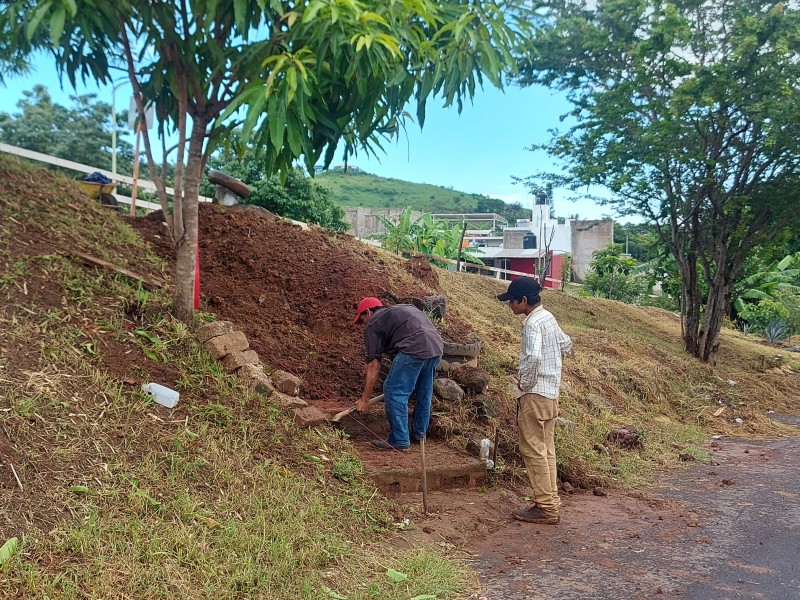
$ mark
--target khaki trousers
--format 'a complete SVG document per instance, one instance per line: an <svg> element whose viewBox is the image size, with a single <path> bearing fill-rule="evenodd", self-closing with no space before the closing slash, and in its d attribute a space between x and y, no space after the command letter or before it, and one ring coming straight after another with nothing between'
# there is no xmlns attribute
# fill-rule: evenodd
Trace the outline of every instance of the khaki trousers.
<svg viewBox="0 0 800 600"><path fill-rule="evenodd" d="M559 413L559 402L531 392L518 398L517 421L519 429L519 448L527 470L535 504L549 516L558 516L560 507L560 499L558 494L554 434L555 419Z"/></svg>

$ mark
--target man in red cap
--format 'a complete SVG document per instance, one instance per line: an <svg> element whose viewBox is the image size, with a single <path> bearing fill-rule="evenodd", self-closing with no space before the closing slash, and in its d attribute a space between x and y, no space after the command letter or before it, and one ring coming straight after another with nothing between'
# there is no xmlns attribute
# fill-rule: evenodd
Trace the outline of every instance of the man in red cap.
<svg viewBox="0 0 800 600"><path fill-rule="evenodd" d="M517 387L517 420L519 431L519 449L524 461L533 493L534 505L527 509L514 510L511 515L517 520L539 524L558 524L560 520L560 499L558 494L554 432L555 419L559 413L558 400L563 356L572 354L572 341L562 330L553 315L542 307L540 294L542 289L537 281L529 277L519 277L511 282L506 292L497 296L498 300L506 302L514 315L524 315Z"/></svg>
<svg viewBox="0 0 800 600"><path fill-rule="evenodd" d="M424 313L412 305L402 304L384 307L378 298L366 297L358 305L356 317L354 322L365 326L364 333L366 352L366 360L364 388L356 407L361 413L367 411L374 386L379 377L382 353L394 354L390 371L383 385L385 411L390 428L387 440L373 440L370 444L379 449L408 450L412 440L417 441L426 435L430 417L434 377L443 352L443 345L440 333ZM416 397L411 428L409 432L408 406L409 398L413 392Z"/></svg>

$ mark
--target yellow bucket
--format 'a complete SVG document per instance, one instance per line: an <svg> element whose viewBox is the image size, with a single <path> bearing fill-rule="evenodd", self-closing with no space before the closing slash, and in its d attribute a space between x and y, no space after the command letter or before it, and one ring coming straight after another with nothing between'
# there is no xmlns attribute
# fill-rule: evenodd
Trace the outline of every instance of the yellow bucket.
<svg viewBox="0 0 800 600"><path fill-rule="evenodd" d="M82 191L91 199L99 199L102 194L113 194L116 188L116 184L112 183L108 184L102 184L84 181L77 181Z"/></svg>

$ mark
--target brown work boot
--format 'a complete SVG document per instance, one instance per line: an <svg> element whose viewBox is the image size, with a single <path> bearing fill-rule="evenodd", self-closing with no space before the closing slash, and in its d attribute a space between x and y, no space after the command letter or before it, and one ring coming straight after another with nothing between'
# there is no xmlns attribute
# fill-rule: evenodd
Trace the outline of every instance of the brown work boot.
<svg viewBox="0 0 800 600"><path fill-rule="evenodd" d="M549 515L540 508L535 505L527 509L518 509L511 512L514 519L525 522L539 524L555 525L560 523L560 518L558 514L554 515Z"/></svg>
<svg viewBox="0 0 800 600"><path fill-rule="evenodd" d="M376 449L385 450L395 450L403 452L409 452L409 446L402 447L393 445L384 440L375 439L377 440L371 440L370 444Z"/></svg>

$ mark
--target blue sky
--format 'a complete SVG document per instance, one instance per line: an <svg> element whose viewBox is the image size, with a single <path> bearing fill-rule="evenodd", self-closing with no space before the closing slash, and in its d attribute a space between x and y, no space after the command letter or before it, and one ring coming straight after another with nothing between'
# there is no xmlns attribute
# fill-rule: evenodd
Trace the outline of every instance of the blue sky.
<svg viewBox="0 0 800 600"><path fill-rule="evenodd" d="M543 152L532 152L526 149L532 144L544 142L549 138L549 130L564 126L558 118L570 109L564 96L540 87L522 88L508 87L504 92L488 87L478 92L472 103L466 102L460 115L455 107L443 108L439 99L429 101L425 125L421 131L416 122L409 124L406 132L385 146L386 154L376 159L362 153L350 159L350 163L377 175L453 188L460 191L482 194L530 206L532 199L523 186L513 183L512 176L523 177L543 171L558 170L557 164ZM55 69L49 61L43 58L35 62L35 70L26 76L6 79L6 88L0 95L0 112L16 112L16 103L22 96L22 92L40 83L46 86L56 102L69 105L69 96L75 92L66 80L62 91ZM554 190L554 201L557 214L564 216L576 213L582 218L598 218L611 215L609 208L599 206L589 199L582 199L576 202L566 199L575 195L567 190ZM78 93L96 93L101 100L111 103L111 85L100 88L91 83L79 86ZM130 86L125 82L116 92L116 107L118 111L127 110L130 99ZM333 164L342 162L339 154Z"/></svg>

